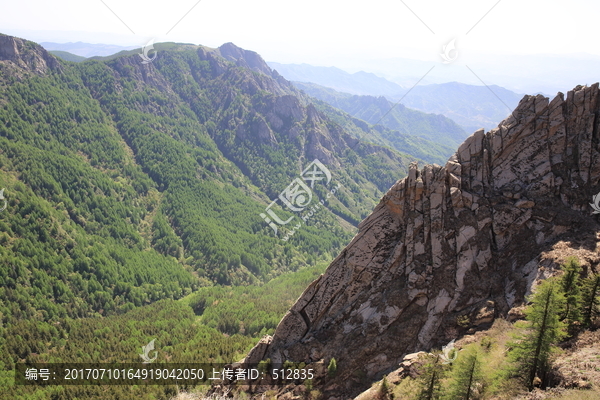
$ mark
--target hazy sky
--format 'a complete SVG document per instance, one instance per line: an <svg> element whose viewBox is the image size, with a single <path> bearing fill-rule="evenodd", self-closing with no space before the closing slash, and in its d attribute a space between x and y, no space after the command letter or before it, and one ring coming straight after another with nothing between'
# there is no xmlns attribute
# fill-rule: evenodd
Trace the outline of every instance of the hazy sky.
<svg viewBox="0 0 600 400"><path fill-rule="evenodd" d="M589 0L558 1L554 0L376 0L369 1L313 0L296 1L276 0L172 0L168 1L106 0L0 0L0 32L37 41L103 43L142 46L150 40L183 42L216 47L227 42L258 52L268 61L340 67L350 72L363 70L376 73L408 87L418 80L421 84L457 81L474 84L497 84L521 93L543 91L547 93L567 90L576 85L596 82L600 68L600 47L597 43L597 17L600 13L600 2ZM442 46L455 38L457 61L450 66L441 62ZM506 56L510 55L553 54L561 58L539 58ZM428 64L408 63L399 59L425 60ZM431 73L429 64L438 66Z"/></svg>
<svg viewBox="0 0 600 400"><path fill-rule="evenodd" d="M333 57L404 57L436 60L443 44L455 37L458 50L463 52L504 54L551 53L559 54L582 52L600 55L595 20L600 12L600 1L509 0L421 0L374 0L370 1L312 0L296 1L276 0L172 0L168 1L68 0L25 0L21 2L1 0L0 32L11 34L22 33L37 41L83 41L129 45L143 45L152 37L159 41L180 41L215 47L230 41L242 47L257 51L266 58L283 62L325 62Z"/></svg>

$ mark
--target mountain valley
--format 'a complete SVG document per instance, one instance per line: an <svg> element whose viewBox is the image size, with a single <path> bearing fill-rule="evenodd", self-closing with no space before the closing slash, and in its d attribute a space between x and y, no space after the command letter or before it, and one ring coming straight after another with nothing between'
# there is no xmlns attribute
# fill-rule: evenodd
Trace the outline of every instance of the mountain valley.
<svg viewBox="0 0 600 400"><path fill-rule="evenodd" d="M550 398L565 400L598 395L600 307L599 217L600 207L600 85L580 86L550 99L542 95L520 95L502 88L451 83L416 86L410 91L373 74L265 62L259 54L227 42L217 48L181 43L155 43L153 54L98 44L105 55L82 59L67 53L86 44L74 43L50 52L34 42L0 33L0 209L0 319L0 399L129 399L202 400L211 398L337 400L377 398L527 400ZM16 363L140 363L152 351L158 363L252 363L263 370L315 368L315 377L271 386L261 383L226 385L14 385ZM316 82L290 79L292 73Z"/></svg>
<svg viewBox="0 0 600 400"><path fill-rule="evenodd" d="M298 65L289 65L270 62L270 65L287 79L294 82L301 89L313 96L325 101L339 102L348 97L345 93L361 96L383 96L393 103L400 101L401 105L427 113L441 114L457 123L469 134L481 128L488 130L495 128L517 105L523 95L496 85L478 86L458 82L432 83L418 86L418 77L406 83L404 87L371 73L361 72L351 74L336 68L317 67L306 64ZM332 90L343 93L336 93Z"/></svg>

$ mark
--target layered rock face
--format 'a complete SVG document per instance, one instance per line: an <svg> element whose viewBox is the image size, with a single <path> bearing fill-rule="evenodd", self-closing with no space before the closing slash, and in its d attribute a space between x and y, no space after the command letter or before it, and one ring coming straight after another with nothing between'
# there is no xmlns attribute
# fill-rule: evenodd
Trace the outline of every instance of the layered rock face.
<svg viewBox="0 0 600 400"><path fill-rule="evenodd" d="M38 75L44 75L50 70L60 70L61 66L57 59L40 46L28 41L18 38L0 34L0 69L9 71L16 77L21 78L24 72L28 71Z"/></svg>
<svg viewBox="0 0 600 400"><path fill-rule="evenodd" d="M522 304L534 281L550 271L555 265L540 266L540 254L561 239L593 236L600 226L589 204L600 189L600 156L598 84L588 87L576 87L565 99L561 92L552 101L542 96L525 96L511 116L490 132L477 131L465 141L445 166L427 165L421 170L412 164L408 177L396 183L381 200L371 215L361 223L358 234L321 276L309 286L282 320L271 338L265 338L248 355L247 362L270 358L274 362L328 360L335 356L339 373L325 390L325 395L355 394L384 372L396 368L405 354L441 346L471 329L488 325L496 318L507 315L510 309Z"/></svg>

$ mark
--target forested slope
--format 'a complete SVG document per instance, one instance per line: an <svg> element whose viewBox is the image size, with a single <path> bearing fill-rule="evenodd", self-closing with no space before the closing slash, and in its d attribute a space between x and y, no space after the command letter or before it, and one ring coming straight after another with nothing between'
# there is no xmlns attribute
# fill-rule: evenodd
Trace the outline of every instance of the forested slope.
<svg viewBox="0 0 600 400"><path fill-rule="evenodd" d="M394 136L414 136L427 140L443 148L448 147L449 154L446 156L446 160L466 138L471 132L466 132L457 123L441 114L428 113L405 107L403 103L395 104L383 97L353 95L337 91L333 89L312 83L300 82L294 82L295 86L312 96L344 111L371 124L377 123L394 131ZM388 139L394 144L393 137ZM401 144L395 148L403 148ZM405 97L410 99L410 94Z"/></svg>
<svg viewBox="0 0 600 400"><path fill-rule="evenodd" d="M204 286L260 284L284 273L331 259L351 238L357 225L371 210L383 192L405 173L408 163L416 157L360 140L358 128L334 122L310 104L310 100L265 64L259 55L226 43L217 50L195 45L157 44L158 57L151 63L143 65L136 51L78 63L60 61L33 42L0 34L0 185L8 205L0 214L0 343L5 368L31 355L69 354L63 344L44 336L55 329L57 338L72 337L85 328L72 321L89 317L92 324L109 324L108 319L130 314L161 300L177 300ZM303 225L290 236L291 226L281 226L277 235L259 214L316 158L332 173L330 185L317 184L312 188L315 205L336 185L338 191L306 221L278 204L280 218L293 217ZM251 327L247 316L206 317L210 332L241 333L251 337L272 329L280 314L258 314ZM240 352L250 343L243 340L237 348Z"/></svg>

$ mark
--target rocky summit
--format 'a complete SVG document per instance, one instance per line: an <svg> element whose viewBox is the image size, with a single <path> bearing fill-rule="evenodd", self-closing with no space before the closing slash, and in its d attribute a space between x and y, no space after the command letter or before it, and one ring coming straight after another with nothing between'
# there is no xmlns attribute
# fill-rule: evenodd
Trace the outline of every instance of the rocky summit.
<svg viewBox="0 0 600 400"><path fill-rule="evenodd" d="M599 225L590 203L600 189L599 90L597 83L589 87L578 86L565 96L560 92L552 101L541 95L524 97L511 115L490 132L479 130L469 137L443 167L437 165L411 166L408 176L394 184L371 214L359 225L359 232L322 275L309 286L281 321L272 337L265 337L247 356L248 363L267 358L276 363L286 360L308 362L337 360L337 374L323 390L327 398L355 395L383 374L396 368L406 354L441 346L471 331L488 327L496 318L509 316L509 312L522 304L537 280L549 275L558 265L541 259L541 255L561 240L595 247Z"/></svg>
<svg viewBox="0 0 600 400"><path fill-rule="evenodd" d="M0 34L0 62L3 63L6 73L11 73L17 78L21 79L25 69L37 75L44 75L50 70L60 70L61 66L57 59L52 56L43 48L25 40L7 35Z"/></svg>

